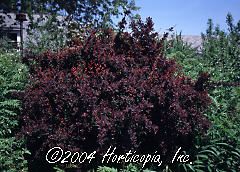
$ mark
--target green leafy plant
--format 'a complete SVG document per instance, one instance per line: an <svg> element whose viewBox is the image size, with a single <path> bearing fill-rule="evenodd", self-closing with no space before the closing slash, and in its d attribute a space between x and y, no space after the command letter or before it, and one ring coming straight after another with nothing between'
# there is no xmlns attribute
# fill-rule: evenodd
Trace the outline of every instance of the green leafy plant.
<svg viewBox="0 0 240 172"><path fill-rule="evenodd" d="M118 172L116 171L125 172L137 172L141 171L146 172L155 172L157 171L153 171L148 169L143 169L138 165L140 164L133 164L131 163L123 167L123 169L118 170L114 168L103 166L104 167L100 167L102 166L98 167L97 172Z"/></svg>
<svg viewBox="0 0 240 172"><path fill-rule="evenodd" d="M11 93L18 91L23 89L26 82L27 69L20 61L19 55L15 53L2 53L0 56L0 171L26 171L26 162L23 155L28 152L23 146L23 141L15 138L16 131L19 125L18 120L18 114L20 110L21 104L19 100L12 98Z"/></svg>
<svg viewBox="0 0 240 172"><path fill-rule="evenodd" d="M9 44L10 41L7 37L3 36L4 37L0 37L0 53L12 52L16 52L16 48L15 50L14 47L10 42Z"/></svg>
<svg viewBox="0 0 240 172"><path fill-rule="evenodd" d="M197 78L200 72L205 71L207 71L205 69L204 62L199 51L200 51L197 46L195 49L190 43L184 41L182 36L181 33L179 34L175 34L171 36L171 39L166 42L166 55L168 58L172 58L176 60L182 67L182 71L188 76L192 77L193 78Z"/></svg>
<svg viewBox="0 0 240 172"><path fill-rule="evenodd" d="M208 172L217 171L223 171L221 172L230 171L235 172L239 171L240 167L240 161L239 163L240 155L240 149L236 148L230 144L217 142L218 141L215 141L210 144L208 144L204 146L199 147L199 150L196 156L196 160L191 164L185 164L179 165L186 171L192 171L203 172L210 171Z"/></svg>
<svg viewBox="0 0 240 172"><path fill-rule="evenodd" d="M240 73L239 69L240 63L240 49L239 45L240 37L240 20L235 26L232 15L228 14L226 18L226 22L228 26L228 32L221 30L218 25L215 27L211 19L208 20L208 27L205 34L202 34L203 43L202 48L203 59L207 62L206 65L213 79L217 81L240 81Z"/></svg>
<svg viewBox="0 0 240 172"><path fill-rule="evenodd" d="M192 164L181 164L176 168L171 168L175 170L185 171L239 171L240 168L239 163L240 135L240 118L239 114L240 96L239 86L232 87L226 86L223 84L218 84L218 87L211 88L209 91L209 95L213 102L206 114L212 123L212 125L205 138L197 138L195 144L196 149L191 150L194 160ZM190 76L195 77L198 72L205 71L210 73L212 83L230 82L237 83L239 80L239 59L240 55L239 42L240 21L234 26L232 17L229 13L226 20L229 27L227 32L220 29L219 26L214 27L212 20L208 20L208 27L205 34L202 34L202 51L199 53L181 39L181 35L176 37L171 41L172 45L167 52L168 57L176 59L182 66L184 73Z"/></svg>
<svg viewBox="0 0 240 172"><path fill-rule="evenodd" d="M239 82L240 76L239 68L240 58L240 49L239 45L240 37L240 21L238 21L237 25L234 25L232 16L228 13L226 20L228 27L228 32L223 31L217 26L213 28L214 26L211 20L208 21L208 28L206 34L202 34L203 40L203 59L205 63L206 68L212 76L212 80L216 82ZM214 103L212 105L209 110L208 114L209 120L214 121L212 127L209 131L209 136L211 140L215 140L226 143L233 146L238 150L240 147L240 129L239 125L240 120L239 111L240 98L239 91L239 85L232 87L220 85L220 87L215 88L210 91L210 95Z"/></svg>
<svg viewBox="0 0 240 172"><path fill-rule="evenodd" d="M140 167L139 167L135 164L131 164L131 163L127 165L121 172L135 172L140 171Z"/></svg>
<svg viewBox="0 0 240 172"><path fill-rule="evenodd" d="M104 166L102 168L101 166L97 168L97 172L117 172L117 169Z"/></svg>
<svg viewBox="0 0 240 172"><path fill-rule="evenodd" d="M30 51L32 53L38 54L48 50L55 51L57 51L65 46L65 45L67 38L65 33L66 31L66 27L63 27L64 23L64 18L62 17L57 17L56 15L50 16L51 15L47 15L44 17L38 17L37 22L34 19L29 27L28 34L28 35L25 47L26 51Z"/></svg>

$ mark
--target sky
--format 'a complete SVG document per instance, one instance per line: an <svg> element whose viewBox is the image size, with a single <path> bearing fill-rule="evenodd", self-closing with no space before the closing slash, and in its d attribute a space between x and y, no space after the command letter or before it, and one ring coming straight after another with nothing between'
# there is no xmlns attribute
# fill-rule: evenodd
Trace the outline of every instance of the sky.
<svg viewBox="0 0 240 172"><path fill-rule="evenodd" d="M226 16L229 11L233 16L235 23L240 20L240 0L135 0L136 6L140 7L140 10L136 13L140 14L142 19L145 19L150 16L153 20L155 24L155 31L163 32L170 27L175 26L174 30L178 33L181 31L183 35L199 35L206 30L207 26L207 22L210 17L214 24L219 24L221 29L227 30L226 20Z"/></svg>

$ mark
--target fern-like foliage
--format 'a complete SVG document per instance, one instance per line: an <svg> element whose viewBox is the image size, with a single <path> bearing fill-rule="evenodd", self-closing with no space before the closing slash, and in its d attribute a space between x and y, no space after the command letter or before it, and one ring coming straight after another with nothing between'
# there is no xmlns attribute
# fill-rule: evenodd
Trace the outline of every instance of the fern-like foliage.
<svg viewBox="0 0 240 172"><path fill-rule="evenodd" d="M19 91L23 89L25 84L27 80L26 79L27 69L24 65L20 63L20 59L18 54L13 52L9 53L0 53L0 171L26 171L26 162L24 159L23 154L28 152L23 148L22 140L16 140L15 136L18 126L18 114L20 110L21 104L19 100L12 98L11 93L15 91Z"/></svg>

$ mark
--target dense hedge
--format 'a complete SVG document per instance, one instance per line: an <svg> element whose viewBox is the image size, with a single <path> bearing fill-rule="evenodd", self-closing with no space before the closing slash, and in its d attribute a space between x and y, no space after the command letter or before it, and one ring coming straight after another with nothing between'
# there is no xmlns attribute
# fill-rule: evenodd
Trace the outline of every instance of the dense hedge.
<svg viewBox="0 0 240 172"><path fill-rule="evenodd" d="M120 31L116 33L111 30L94 31L80 40L72 41L70 45L57 53L46 52L38 56L27 56L23 61L29 66L31 75L30 77L31 83L25 91L23 99L23 108L21 117L22 127L22 133L27 140L28 148L32 154L32 158L44 158L47 150L55 146L59 146L67 150L89 151L96 150L100 153L105 152L110 145L115 146L122 152L132 149L142 152L146 151L151 152L159 151L163 156L181 146L186 149L191 148L195 134L202 134L209 128L209 122L203 114L203 112L210 102L207 92L204 88L204 75L196 81L184 76L175 61L167 59L163 56L163 39L159 41L159 35L153 31L153 22L148 18L145 24L140 20L131 24L131 32Z"/></svg>

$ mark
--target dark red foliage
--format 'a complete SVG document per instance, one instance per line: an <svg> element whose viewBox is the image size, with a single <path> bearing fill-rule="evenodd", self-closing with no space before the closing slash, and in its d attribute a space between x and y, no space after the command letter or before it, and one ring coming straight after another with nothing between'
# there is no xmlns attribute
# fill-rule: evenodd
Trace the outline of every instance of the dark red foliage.
<svg viewBox="0 0 240 172"><path fill-rule="evenodd" d="M205 73L201 73L200 72L199 77L195 85L195 89L199 91L202 91L206 89L207 85L209 85L209 82L208 84L210 77L210 75L209 74L204 72Z"/></svg>
<svg viewBox="0 0 240 172"><path fill-rule="evenodd" d="M132 32L124 32L114 33L111 29L98 32L94 32L80 40L73 41L70 46L57 53L46 52L40 56L26 57L24 61L28 64L31 70L31 85L27 88L23 99L22 124L22 132L27 139L33 155L44 156L48 149L55 146L60 146L66 150L91 151L96 149L100 153L105 152L110 145L115 146L122 152L132 149L149 153L157 151L163 154L176 150L178 146L187 147L191 146L195 133L204 133L210 125L203 112L209 104L210 100L206 91L197 87L196 82L182 75L175 61L167 59L162 56L163 40L158 40L158 34L153 31L153 24L151 19L147 19L146 24L140 21L131 23Z"/></svg>

